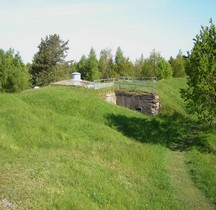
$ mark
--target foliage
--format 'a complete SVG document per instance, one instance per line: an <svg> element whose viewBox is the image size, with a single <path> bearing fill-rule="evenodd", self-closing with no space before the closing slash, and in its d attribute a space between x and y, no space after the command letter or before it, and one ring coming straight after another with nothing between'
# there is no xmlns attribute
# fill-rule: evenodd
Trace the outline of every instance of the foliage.
<svg viewBox="0 0 216 210"><path fill-rule="evenodd" d="M143 54L142 54L140 58L136 60L134 65L135 71L135 76L137 77L141 76L141 73L143 69L145 64L145 60Z"/></svg>
<svg viewBox="0 0 216 210"><path fill-rule="evenodd" d="M50 35L45 37L45 39L41 39L41 42L38 47L38 52L34 55L33 62L32 66L31 67L32 81L33 85L47 85L52 82L56 81L59 79L57 75L60 75L59 71L63 71L62 70L66 71L67 68L59 68L59 66L63 64L64 67L65 63L66 54L68 49L68 41L64 42L66 41L61 40L59 35L55 34L54 35Z"/></svg>
<svg viewBox="0 0 216 210"><path fill-rule="evenodd" d="M185 64L186 60L185 60L184 56L183 56L181 51L179 51L178 56L177 54L176 58L172 58L172 56L169 61L171 65L173 73L173 77L184 77L186 76L185 69Z"/></svg>
<svg viewBox="0 0 216 210"><path fill-rule="evenodd" d="M70 64L66 62L65 63L59 64L58 64L53 68L54 80L56 81L65 80L71 77L71 73L75 71L75 64L72 63Z"/></svg>
<svg viewBox="0 0 216 210"><path fill-rule="evenodd" d="M191 113L197 114L198 118L203 122L207 122L211 123L216 121L216 105L215 107L216 101L216 28L211 19L210 22L210 26L202 27L199 33L194 40L194 45L192 51L188 55L188 60L186 66L186 72L188 76L187 84L188 82L188 88L182 91L182 95L186 102L187 100L188 107Z"/></svg>
<svg viewBox="0 0 216 210"><path fill-rule="evenodd" d="M15 51L11 49L5 52L4 51L0 49L0 92L18 92L22 90L27 89L30 85L30 76L28 72L27 68L22 61L22 60L19 54L14 52Z"/></svg>
<svg viewBox="0 0 216 210"><path fill-rule="evenodd" d="M149 77L156 76L158 80L172 77L172 69L170 65L160 54L160 53L153 50L150 55L148 59L145 60L145 63L142 70L142 75L146 77Z"/></svg>
<svg viewBox="0 0 216 210"><path fill-rule="evenodd" d="M87 80L87 70L86 72L87 66L87 59L85 55L84 54L76 65L76 71L80 72L81 74L81 78L85 80Z"/></svg>
<svg viewBox="0 0 216 210"><path fill-rule="evenodd" d="M82 79L91 81L99 79L101 76L101 72L99 70L99 63L97 59L96 54L93 48L91 48L88 58L87 59L85 55L82 56L80 60L76 65L76 70L81 73L81 75Z"/></svg>
<svg viewBox="0 0 216 210"><path fill-rule="evenodd" d="M87 80L94 81L92 80L96 80L100 78L99 65L96 55L95 51L92 47L91 49L88 57L87 64Z"/></svg>
<svg viewBox="0 0 216 210"><path fill-rule="evenodd" d="M111 53L111 50L109 49L105 49L100 52L99 67L99 71L101 72L102 78L115 78L116 76L114 69L113 57Z"/></svg>
<svg viewBox="0 0 216 210"><path fill-rule="evenodd" d="M118 47L116 52L115 59L115 66L114 66L116 74L119 76L134 76L134 68L133 63L128 59L130 58L125 58L123 52L120 47Z"/></svg>
<svg viewBox="0 0 216 210"><path fill-rule="evenodd" d="M115 54L114 59L110 49L103 49L100 53L100 57L98 62L95 53L92 48L89 55L87 58L84 54L76 65L76 70L81 73L83 79L88 80L92 80L102 78L117 78L122 76L141 77L150 77L155 76L159 79L169 78L172 77L172 69L170 63L165 60L159 53L154 51L150 54L149 58L144 59L143 55L133 63L129 58L125 57L123 52L120 47L118 47Z"/></svg>

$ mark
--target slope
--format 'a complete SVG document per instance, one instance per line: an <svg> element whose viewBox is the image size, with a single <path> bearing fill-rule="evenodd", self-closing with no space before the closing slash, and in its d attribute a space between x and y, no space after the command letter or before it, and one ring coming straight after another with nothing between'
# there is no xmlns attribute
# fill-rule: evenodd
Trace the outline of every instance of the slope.
<svg viewBox="0 0 216 210"><path fill-rule="evenodd" d="M108 104L97 97L94 91L76 88L49 87L38 90L31 90L18 94L4 95L0 96L0 180L0 204L3 208L34 209L143 209L157 209L165 206L169 209L181 209L173 194L172 188L169 183L165 161L166 149L159 145L146 145L126 137L115 129L110 127L107 119L109 115L117 114L146 119L146 117L138 113Z"/></svg>
<svg viewBox="0 0 216 210"><path fill-rule="evenodd" d="M161 116L155 117L148 117L136 112L131 111L124 108L108 104L97 96L98 92L80 88L56 87L47 87L36 90L30 90L17 94L0 95L0 207L8 208L16 207L20 209L185 209L184 199L179 198L172 180L172 175L168 166L170 150L177 150L186 151L186 163L190 162L186 167L193 170L193 175L196 185L200 187L213 202L216 194L214 189L210 191L210 185L214 186L215 180L214 176L215 172L213 166L215 155L210 152L214 144L214 132L202 133L192 118L186 114L183 101L179 98L179 88L185 85L185 80L177 79L159 81L158 87L163 107ZM201 173L198 161L206 164L205 171L208 166L210 181L205 182L205 173ZM188 171L188 177L192 176ZM211 141L211 146L207 143Z"/></svg>

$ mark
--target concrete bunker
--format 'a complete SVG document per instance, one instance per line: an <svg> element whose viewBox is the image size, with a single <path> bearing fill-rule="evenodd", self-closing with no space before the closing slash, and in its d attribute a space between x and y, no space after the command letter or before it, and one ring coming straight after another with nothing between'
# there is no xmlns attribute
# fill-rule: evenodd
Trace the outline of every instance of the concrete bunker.
<svg viewBox="0 0 216 210"><path fill-rule="evenodd" d="M110 103L125 107L129 109L134 110L150 115L157 115L159 112L160 104L158 95L154 93L139 93L129 92L118 91L114 92L108 93L105 95L105 100Z"/></svg>

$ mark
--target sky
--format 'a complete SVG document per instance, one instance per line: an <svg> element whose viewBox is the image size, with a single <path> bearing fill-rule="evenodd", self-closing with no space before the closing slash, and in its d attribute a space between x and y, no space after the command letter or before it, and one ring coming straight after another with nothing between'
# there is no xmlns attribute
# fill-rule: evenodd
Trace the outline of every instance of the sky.
<svg viewBox="0 0 216 210"><path fill-rule="evenodd" d="M66 60L72 60L79 61L82 55L88 55L92 46L95 50L98 57L102 49L111 49L114 57L118 45L122 50L124 55L134 61L143 54L146 59L154 49L164 57L168 60L171 56L175 57L181 49L184 55L193 48L193 39L199 32L202 26L208 26L210 17L216 25L216 0L0 0L0 49L7 50L11 48L20 53L24 63L31 63L34 55L37 51L42 37L43 39L48 35L57 34L65 41L69 40L69 50Z"/></svg>

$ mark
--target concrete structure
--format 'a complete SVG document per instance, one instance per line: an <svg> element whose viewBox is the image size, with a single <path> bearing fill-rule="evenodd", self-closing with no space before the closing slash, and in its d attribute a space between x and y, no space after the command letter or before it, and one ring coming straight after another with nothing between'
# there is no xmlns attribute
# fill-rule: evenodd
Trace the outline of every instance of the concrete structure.
<svg viewBox="0 0 216 210"><path fill-rule="evenodd" d="M157 94L151 93L130 93L117 91L115 92L111 92L106 94L105 96L105 100L110 103L125 107L132 110L136 110L144 113L150 115L157 115L159 112L160 106L159 97Z"/></svg>
<svg viewBox="0 0 216 210"><path fill-rule="evenodd" d="M73 72L71 76L72 76L71 80L76 81L81 81L81 73L77 72Z"/></svg>

